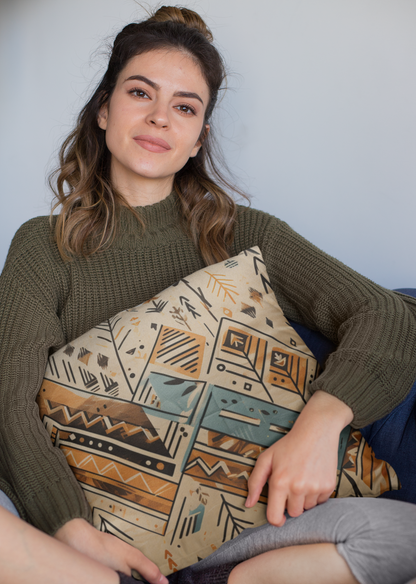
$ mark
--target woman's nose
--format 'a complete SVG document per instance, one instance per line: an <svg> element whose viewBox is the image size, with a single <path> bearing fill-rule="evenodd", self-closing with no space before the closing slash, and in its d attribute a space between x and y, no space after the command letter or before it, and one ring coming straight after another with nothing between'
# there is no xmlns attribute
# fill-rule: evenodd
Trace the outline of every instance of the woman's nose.
<svg viewBox="0 0 416 584"><path fill-rule="evenodd" d="M155 104L154 108L148 113L147 120L149 124L157 126L161 128L165 128L169 126L169 119L167 107L160 103Z"/></svg>

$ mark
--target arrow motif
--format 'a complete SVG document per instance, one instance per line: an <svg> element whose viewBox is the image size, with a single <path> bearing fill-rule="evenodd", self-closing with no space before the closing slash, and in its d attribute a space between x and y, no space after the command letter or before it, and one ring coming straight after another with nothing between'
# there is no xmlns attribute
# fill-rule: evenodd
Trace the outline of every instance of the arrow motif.
<svg viewBox="0 0 416 584"><path fill-rule="evenodd" d="M237 347L240 345L244 345L244 339L241 338L234 334L231 334L231 345L233 345Z"/></svg>
<svg viewBox="0 0 416 584"><path fill-rule="evenodd" d="M261 278L265 292L268 293L267 288L268 286L272 292L272 288L269 280L262 274L261 273Z"/></svg>
<svg viewBox="0 0 416 584"><path fill-rule="evenodd" d="M258 264L259 263L265 265L264 261L261 259L255 256L253 258L253 262L255 270L255 274L258 275L260 270L259 271Z"/></svg>
<svg viewBox="0 0 416 584"><path fill-rule="evenodd" d="M201 316L200 314L196 312L195 307L193 307L190 303L189 299L183 296L180 296L179 299L182 306L184 305L188 312L190 312L194 318L195 320L197 316Z"/></svg>
<svg viewBox="0 0 416 584"><path fill-rule="evenodd" d="M168 562L169 566L169 569L173 571L177 571L174 569L177 567L177 563L174 562L173 559L169 558Z"/></svg>
<svg viewBox="0 0 416 584"><path fill-rule="evenodd" d="M206 298L203 293L200 287L199 287L195 290L189 283L186 279L182 279L181 281L196 295L203 304L212 318L217 322L218 322L218 320L214 314L209 310L212 306Z"/></svg>
<svg viewBox="0 0 416 584"><path fill-rule="evenodd" d="M172 559L172 554L167 550L165 550L165 559L168 559L169 569L175 572L178 570L174 569L177 567L177 563Z"/></svg>

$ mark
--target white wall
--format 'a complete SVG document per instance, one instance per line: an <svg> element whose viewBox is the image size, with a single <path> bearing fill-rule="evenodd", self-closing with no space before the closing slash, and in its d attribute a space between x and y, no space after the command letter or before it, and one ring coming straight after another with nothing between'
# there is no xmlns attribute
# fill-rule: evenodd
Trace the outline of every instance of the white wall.
<svg viewBox="0 0 416 584"><path fill-rule="evenodd" d="M230 68L229 88L220 110L222 143L230 164L244 188L253 195L253 205L279 216L317 245L386 287L416 286L416 1L410 0L200 0L191 2L183 3L204 15ZM143 16L143 10L132 0L0 0L0 164L2 212L0 218L0 268L3 264L12 235L25 219L49 212L50 194L45 184L45 172L54 166L56 149L66 133L105 61L99 50L103 40L118 31L125 23Z"/></svg>

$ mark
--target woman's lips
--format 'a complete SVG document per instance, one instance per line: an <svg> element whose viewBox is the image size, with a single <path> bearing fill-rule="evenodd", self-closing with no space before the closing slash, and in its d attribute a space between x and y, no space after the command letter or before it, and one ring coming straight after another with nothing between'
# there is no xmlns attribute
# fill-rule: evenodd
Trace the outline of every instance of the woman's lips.
<svg viewBox="0 0 416 584"><path fill-rule="evenodd" d="M151 152L160 153L166 152L171 149L168 143L162 139L153 137L149 135L140 135L134 137L135 142L145 149Z"/></svg>

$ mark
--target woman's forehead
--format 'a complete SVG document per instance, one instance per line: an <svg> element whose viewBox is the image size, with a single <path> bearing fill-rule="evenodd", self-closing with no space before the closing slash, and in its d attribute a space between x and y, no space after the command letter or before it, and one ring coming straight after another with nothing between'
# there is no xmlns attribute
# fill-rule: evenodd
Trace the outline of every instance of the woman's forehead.
<svg viewBox="0 0 416 584"><path fill-rule="evenodd" d="M150 76L149 79L153 79L158 80L178 78L182 81L186 80L190 83L194 83L207 85L201 69L195 58L185 51L174 48L163 48L150 51L133 56L126 64L120 73L119 77L119 81L124 82L125 79L132 75L148 72Z"/></svg>

